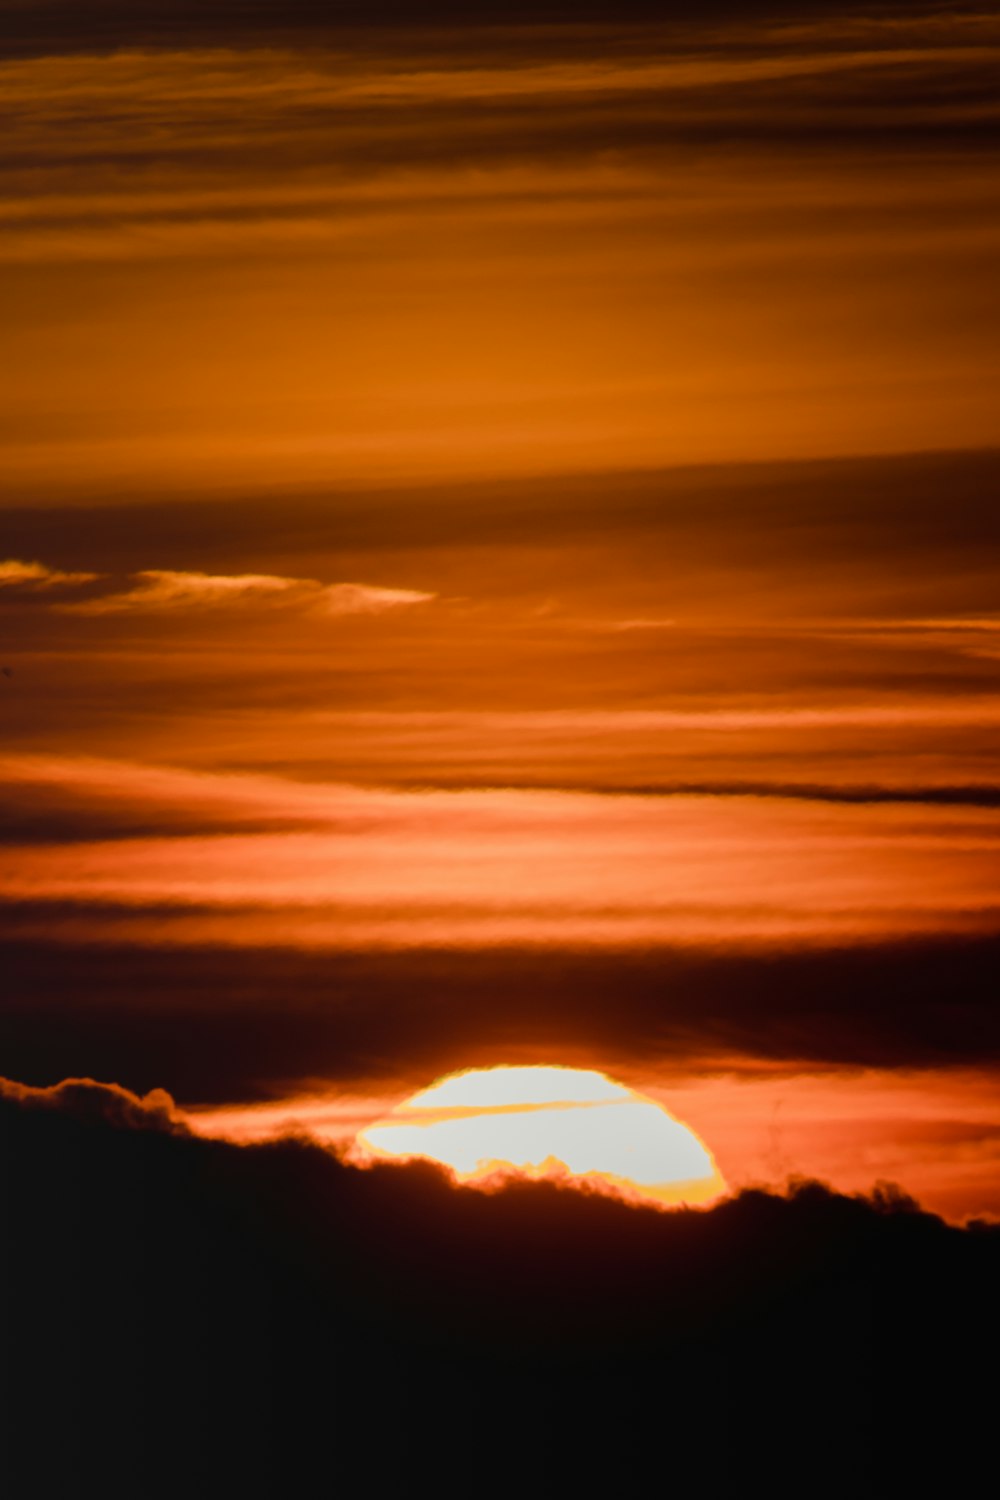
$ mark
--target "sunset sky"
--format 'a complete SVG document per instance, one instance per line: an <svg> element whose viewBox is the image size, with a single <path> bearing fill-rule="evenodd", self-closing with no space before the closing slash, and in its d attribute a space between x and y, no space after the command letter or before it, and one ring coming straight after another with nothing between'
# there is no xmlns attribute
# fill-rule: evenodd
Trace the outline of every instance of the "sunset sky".
<svg viewBox="0 0 1000 1500"><path fill-rule="evenodd" d="M445 1073L491 1065L594 1068L669 1110L707 1145L731 1189L814 1176L847 1193L890 1180L946 1219L1000 1213L1000 448L999 19L987 5L785 3L455 4L0 0L0 472L1 1074L39 1089L72 1077L169 1094L198 1133L255 1141L293 1125L340 1147Z"/></svg>

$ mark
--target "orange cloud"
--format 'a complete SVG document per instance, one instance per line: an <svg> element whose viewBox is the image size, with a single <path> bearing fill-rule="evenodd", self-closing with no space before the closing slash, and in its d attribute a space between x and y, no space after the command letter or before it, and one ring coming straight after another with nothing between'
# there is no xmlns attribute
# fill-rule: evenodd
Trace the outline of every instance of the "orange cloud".
<svg viewBox="0 0 1000 1500"><path fill-rule="evenodd" d="M422 603L429 602L437 596L429 592L381 587L351 583L328 585L323 590L319 605L326 612L334 615L345 614L377 614Z"/></svg>
<svg viewBox="0 0 1000 1500"><path fill-rule="evenodd" d="M27 485L135 494L134 481L166 487L348 477L518 473L799 454L867 453L992 442L996 403L992 264L997 246L996 167L982 147L995 126L988 94L999 41L994 17L917 15L890 23L840 17L782 29L756 19L687 29L578 27L469 34L459 51L428 31L401 52L379 28L360 48L343 36L327 42L185 46L183 28L164 45L12 60L0 74L17 126L2 209L12 292L3 320L10 355L0 385L10 420L3 461Z"/></svg>
<svg viewBox="0 0 1000 1500"><path fill-rule="evenodd" d="M101 575L89 572L68 572L50 568L41 563L8 559L0 562L0 588L15 588L30 591L42 591L63 586L83 585L96 581Z"/></svg>
<svg viewBox="0 0 1000 1500"><path fill-rule="evenodd" d="M503 791L406 793L334 785L302 787L273 778L275 831L86 842L23 847L0 877L0 894L9 901L99 901L131 913L134 934L149 923L137 907L167 907L153 927L250 946L275 940L321 948L356 943L392 946L559 942L611 948L646 943L806 942L836 936L854 939L934 932L990 932L1000 927L1000 910L994 896L1000 874L1000 811L990 807L782 802L749 796L603 797L584 793ZM251 778L245 791L258 809L270 781ZM228 795L239 797L240 778L232 779Z"/></svg>
<svg viewBox="0 0 1000 1500"><path fill-rule="evenodd" d="M189 571L145 570L133 575L138 581L134 588L85 601L60 606L64 610L80 614L108 614L123 611L154 611L214 608L245 604L276 603L317 609L331 615L374 614L429 601L436 596L427 592L349 583L326 585L315 581L260 574L212 575Z"/></svg>

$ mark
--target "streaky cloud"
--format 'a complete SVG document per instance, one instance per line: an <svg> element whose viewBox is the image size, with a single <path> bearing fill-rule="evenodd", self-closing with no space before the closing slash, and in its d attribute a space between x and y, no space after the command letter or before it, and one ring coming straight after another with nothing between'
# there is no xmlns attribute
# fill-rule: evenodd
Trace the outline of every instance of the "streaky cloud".
<svg viewBox="0 0 1000 1500"><path fill-rule="evenodd" d="M132 588L80 602L59 605L67 613L98 615L129 611L164 611L223 608L242 605L277 604L316 610L329 615L374 614L429 601L436 596L432 593L351 583L325 585L317 581L262 574L208 574L190 571L144 570L134 575L136 582Z"/></svg>
<svg viewBox="0 0 1000 1500"><path fill-rule="evenodd" d="M71 588L96 582L102 576L98 573L53 569L39 562L30 562L13 559L0 560L0 589L22 591L29 594L57 589Z"/></svg>

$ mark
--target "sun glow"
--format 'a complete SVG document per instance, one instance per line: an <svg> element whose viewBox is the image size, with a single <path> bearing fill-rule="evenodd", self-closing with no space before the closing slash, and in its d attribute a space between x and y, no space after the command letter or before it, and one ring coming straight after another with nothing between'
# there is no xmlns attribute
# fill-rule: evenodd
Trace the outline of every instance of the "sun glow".
<svg viewBox="0 0 1000 1500"><path fill-rule="evenodd" d="M499 1067L452 1074L416 1094L357 1136L351 1157L359 1162L424 1158L446 1165L461 1182L483 1183L510 1177L579 1179L599 1188L662 1205L704 1204L723 1193L726 1185L709 1151L696 1135L657 1103L595 1071L553 1066Z"/></svg>

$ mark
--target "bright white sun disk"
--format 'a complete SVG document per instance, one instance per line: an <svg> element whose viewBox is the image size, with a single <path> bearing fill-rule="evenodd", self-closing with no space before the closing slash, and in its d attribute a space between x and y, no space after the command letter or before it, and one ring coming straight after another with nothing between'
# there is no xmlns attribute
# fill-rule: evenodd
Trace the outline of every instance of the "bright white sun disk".
<svg viewBox="0 0 1000 1500"><path fill-rule="evenodd" d="M357 1137L354 1155L363 1159L427 1158L449 1167L460 1180L474 1181L501 1175L552 1176L597 1179L604 1185L661 1204L702 1203L717 1197L726 1187L711 1154L695 1134L662 1106L594 1070L536 1066L481 1069L450 1075L415 1095Z"/></svg>

